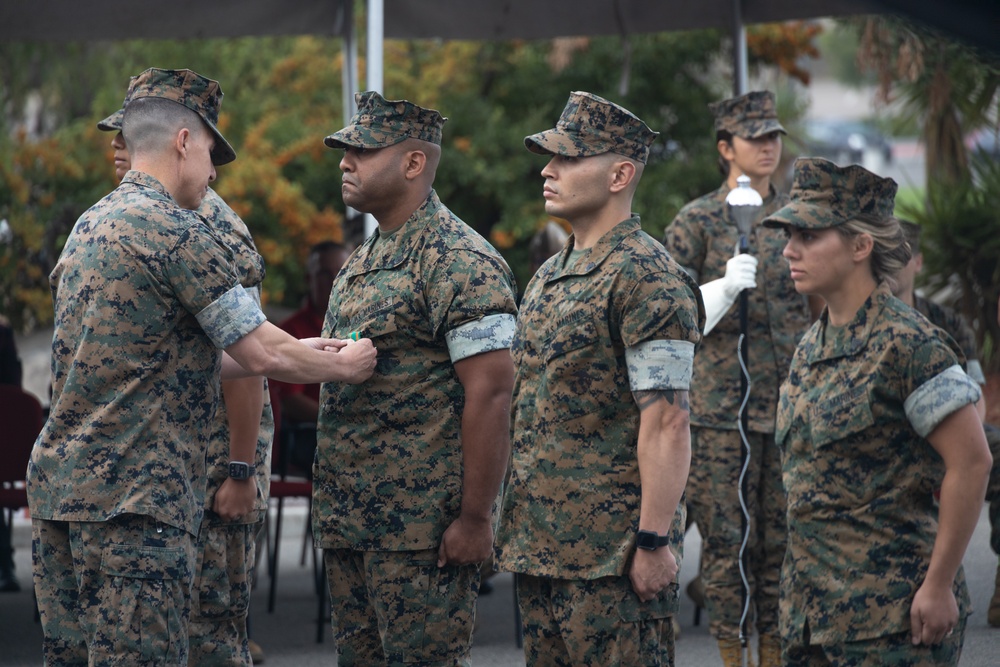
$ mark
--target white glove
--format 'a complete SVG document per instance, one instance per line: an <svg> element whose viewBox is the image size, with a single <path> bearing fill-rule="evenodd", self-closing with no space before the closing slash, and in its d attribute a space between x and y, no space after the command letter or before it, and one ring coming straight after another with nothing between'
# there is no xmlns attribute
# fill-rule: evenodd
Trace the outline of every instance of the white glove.
<svg viewBox="0 0 1000 667"><path fill-rule="evenodd" d="M758 262L757 258L749 254L738 254L727 261L725 277L706 283L700 287L706 312L706 323L704 332L705 336L712 330L731 307L742 290L756 288L756 273Z"/></svg>

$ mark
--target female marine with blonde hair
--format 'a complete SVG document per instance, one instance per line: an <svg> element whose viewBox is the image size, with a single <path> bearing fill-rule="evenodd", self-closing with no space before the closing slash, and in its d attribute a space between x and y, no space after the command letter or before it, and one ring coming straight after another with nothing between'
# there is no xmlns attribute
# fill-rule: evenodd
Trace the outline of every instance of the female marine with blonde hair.
<svg viewBox="0 0 1000 667"><path fill-rule="evenodd" d="M780 613L784 665L921 666L958 664L970 602L961 563L981 509L992 458L975 407L981 390L961 369L958 348L948 336L891 295L892 276L909 260L910 249L892 213L896 184L856 165L841 167L822 159L797 160L790 203L764 220L764 224L785 229L789 237L784 253L797 292L821 296L828 306L800 342L780 394L776 440L783 449L783 479L788 505L788 546L782 570ZM934 507L933 490L941 484L940 507Z"/></svg>

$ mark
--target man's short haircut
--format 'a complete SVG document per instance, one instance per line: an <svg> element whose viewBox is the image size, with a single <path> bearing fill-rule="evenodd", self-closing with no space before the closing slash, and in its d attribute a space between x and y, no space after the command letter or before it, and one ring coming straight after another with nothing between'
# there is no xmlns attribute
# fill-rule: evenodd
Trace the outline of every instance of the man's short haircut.
<svg viewBox="0 0 1000 667"><path fill-rule="evenodd" d="M134 158L135 153L154 152L160 150L175 137L182 128L187 128L193 133L209 131L200 116L190 109L174 101L155 97L143 97L129 101L125 109L122 132L129 150Z"/></svg>

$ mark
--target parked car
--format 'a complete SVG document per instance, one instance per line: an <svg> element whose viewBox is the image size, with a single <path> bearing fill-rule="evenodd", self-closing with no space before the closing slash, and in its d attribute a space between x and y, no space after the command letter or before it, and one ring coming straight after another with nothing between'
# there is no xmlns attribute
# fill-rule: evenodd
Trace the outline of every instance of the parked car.
<svg viewBox="0 0 1000 667"><path fill-rule="evenodd" d="M1000 133L1000 128L994 128L988 127L978 129L966 137L966 146L969 150L971 155L981 155L985 158L991 158L995 160L1000 160L1000 139L997 138Z"/></svg>
<svg viewBox="0 0 1000 667"><path fill-rule="evenodd" d="M892 162L892 145L888 138L872 125L862 121L831 119L811 119L804 122L803 151L804 155L829 159L840 164L862 164L867 152L876 151L887 164Z"/></svg>

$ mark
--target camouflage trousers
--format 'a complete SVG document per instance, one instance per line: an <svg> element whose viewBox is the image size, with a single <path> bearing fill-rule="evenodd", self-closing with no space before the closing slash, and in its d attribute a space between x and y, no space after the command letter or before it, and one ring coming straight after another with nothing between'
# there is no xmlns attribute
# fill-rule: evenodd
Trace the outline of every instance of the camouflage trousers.
<svg viewBox="0 0 1000 667"><path fill-rule="evenodd" d="M190 534L144 515L122 515L103 522L32 521L33 549L33 578L43 633L43 657L46 665L103 667L108 666L134 667L158 665L181 666L187 664L189 607L193 577L194 541Z"/></svg>
<svg viewBox="0 0 1000 667"><path fill-rule="evenodd" d="M993 462L987 490L986 499L988 505L989 519L991 528L990 539L991 547L995 554L1000 555L1000 428L989 424L985 424L985 431L993 458Z"/></svg>
<svg viewBox="0 0 1000 667"><path fill-rule="evenodd" d="M568 580L517 574L517 598L522 620L526 663L528 667L569 667L581 665L608 667L671 667L674 662L674 641L672 614L676 609L677 587L674 583L667 592L651 602L642 603L633 591L627 575L589 580Z"/></svg>
<svg viewBox="0 0 1000 667"><path fill-rule="evenodd" d="M189 666L194 667L223 667L251 665L247 632L247 617L251 593L255 554L255 538L261 524L235 524L222 522L214 512L207 510L196 544L197 561L191 606L192 610L189 632Z"/></svg>
<svg viewBox="0 0 1000 667"><path fill-rule="evenodd" d="M480 580L479 565L437 567L437 550L387 552L383 551L364 552L345 549L327 549L323 554L329 585L339 666L440 667L468 667Z"/></svg>
<svg viewBox="0 0 1000 667"><path fill-rule="evenodd" d="M744 587L740 573L740 548L743 540L742 523L743 514L738 497L742 444L738 431L691 427L692 461L686 491L689 513L702 535L701 572L712 636L722 639L738 639ZM755 613L758 633L778 635L778 604L780 571L786 545L786 500L782 484L780 455L772 434L749 433L750 463L747 473L747 503L750 530L747 548L749 567L746 575L750 585L751 608Z"/></svg>
<svg viewBox="0 0 1000 667"><path fill-rule="evenodd" d="M952 634L940 644L913 646L909 631L867 640L829 645L783 645L782 656L782 667L957 667L961 655L967 619L961 617Z"/></svg>

